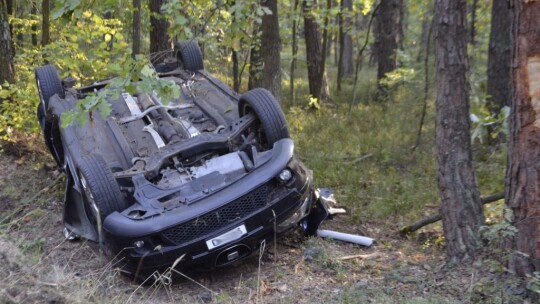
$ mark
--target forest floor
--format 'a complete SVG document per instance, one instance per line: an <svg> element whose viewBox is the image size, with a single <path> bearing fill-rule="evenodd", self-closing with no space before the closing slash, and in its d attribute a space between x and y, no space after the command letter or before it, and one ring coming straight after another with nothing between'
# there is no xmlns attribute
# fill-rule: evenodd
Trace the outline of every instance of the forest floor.
<svg viewBox="0 0 540 304"><path fill-rule="evenodd" d="M362 221L361 225L356 224L349 215L342 215L324 223L325 228L368 236L377 240L372 247L367 247L318 238L305 238L296 232L272 244L266 244L265 250L229 267L212 272L152 285L138 285L119 273L96 244L82 241L71 242L65 240L61 232L62 199L64 178L51 159L40 154L30 154L19 157L0 154L0 303L268 303L511 303L524 301L519 297L525 293L505 273L501 265L490 259L479 259L471 265L450 265L445 262L444 251L440 246L440 226L429 227L413 236L403 237L398 233L399 227L393 219L376 222Z"/></svg>

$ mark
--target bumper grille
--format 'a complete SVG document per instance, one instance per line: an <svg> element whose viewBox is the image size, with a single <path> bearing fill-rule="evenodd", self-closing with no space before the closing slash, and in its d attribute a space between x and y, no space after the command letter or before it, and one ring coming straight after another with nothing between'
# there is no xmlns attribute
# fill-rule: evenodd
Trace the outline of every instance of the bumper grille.
<svg viewBox="0 0 540 304"><path fill-rule="evenodd" d="M250 214L266 205L270 189L269 185L264 185L230 203L220 208L205 214L194 219L164 231L162 235L170 241L177 245L199 238L222 228L230 224L246 217Z"/></svg>

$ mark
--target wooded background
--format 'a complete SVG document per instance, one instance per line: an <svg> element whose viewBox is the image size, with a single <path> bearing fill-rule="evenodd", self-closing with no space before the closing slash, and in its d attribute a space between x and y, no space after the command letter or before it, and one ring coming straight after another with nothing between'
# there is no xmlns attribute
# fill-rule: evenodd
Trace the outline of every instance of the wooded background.
<svg viewBox="0 0 540 304"><path fill-rule="evenodd" d="M420 218L425 204L439 201L448 261L474 261L483 247L482 229L492 217L482 206L481 196L504 191L506 204L495 220L498 224L501 248L507 249L508 268L522 277L540 279L540 177L540 111L537 104L540 93L540 2L509 0L283 0L237 0L207 1L203 0L105 1L67 0L0 0L0 131L4 152L28 146L38 129L35 111L38 100L32 69L46 63L56 64L63 77L72 76L81 84L113 76L128 58L170 50L176 41L196 40L203 51L206 67L239 92L262 86L271 91L287 113L299 151L321 181L337 188L345 203L353 212L353 219L360 221L359 216L375 216L390 205L394 216L405 209ZM383 199L372 213L354 213L384 191L393 193L391 199ZM371 125L362 123L371 119L388 122L378 130L377 141L361 135ZM490 171L490 161L507 167L506 172ZM383 181L374 183L367 177L375 171ZM398 205L397 201L422 201L421 205ZM416 174L392 177L395 173L408 170ZM362 164L371 157L377 158L372 167ZM534 295L540 286L528 288Z"/></svg>

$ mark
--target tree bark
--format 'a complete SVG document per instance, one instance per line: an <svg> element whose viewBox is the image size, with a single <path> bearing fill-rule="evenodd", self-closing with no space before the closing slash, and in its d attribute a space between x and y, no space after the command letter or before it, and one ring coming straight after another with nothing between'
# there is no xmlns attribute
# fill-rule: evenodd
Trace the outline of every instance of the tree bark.
<svg viewBox="0 0 540 304"><path fill-rule="evenodd" d="M138 54L141 54L141 8L142 10L141 0L133 0L133 20L132 43L132 55L134 56Z"/></svg>
<svg viewBox="0 0 540 304"><path fill-rule="evenodd" d="M31 40L32 44L34 47L38 45L37 36L37 25L35 24L34 23L31 27ZM30 2L31 8L31 17L33 20L37 20L37 4L35 0L33 0Z"/></svg>
<svg viewBox="0 0 540 304"><path fill-rule="evenodd" d="M400 42L402 31L402 21L401 21L403 5L403 0L381 0L381 4L376 16L375 15L374 33L375 37L374 48L374 53L377 64L377 79L380 80L385 77L386 74L396 69L397 65L397 50L401 42Z"/></svg>
<svg viewBox="0 0 540 304"><path fill-rule="evenodd" d="M352 0L341 0L341 12L339 18L339 48L338 71L338 78L337 87L339 91L341 88L341 82L343 77L350 77L353 73L353 49L352 38L349 32L352 25L350 14L352 13Z"/></svg>
<svg viewBox="0 0 540 304"><path fill-rule="evenodd" d="M233 75L233 90L237 92L239 92L240 88L240 76L239 65L238 52L233 49L232 52Z"/></svg>
<svg viewBox="0 0 540 304"><path fill-rule="evenodd" d="M436 73L437 85L436 108L436 138L438 186L442 204L441 210L447 255L451 261L464 260L474 259L479 244L478 231L484 220L483 212L472 160L469 112L469 94L467 76L468 64L467 45L466 0L436 0Z"/></svg>
<svg viewBox="0 0 540 304"><path fill-rule="evenodd" d="M508 163L506 179L506 202L513 212L513 219L512 223L518 231L511 240L509 244L514 251L510 261L510 269L523 277L536 271L540 271L540 207L540 158L540 18L540 1L512 1L513 7L511 31L512 35L512 100L509 124L510 131L508 151Z"/></svg>
<svg viewBox="0 0 540 304"><path fill-rule="evenodd" d="M473 46L476 42L476 16L478 5L478 0L473 0L471 7L471 18L469 36L469 41Z"/></svg>
<svg viewBox="0 0 540 304"><path fill-rule="evenodd" d="M329 35L328 31L330 19L330 10L332 6L332 0L327 0L326 7L326 15L324 21L324 27L322 41L322 49L323 51L321 57L321 61L320 66L321 64L320 72L321 74L319 78L322 79L321 93L319 95L325 99L327 98L323 95L323 91L325 86L325 84L326 63L329 53L329 47L328 45L331 39L329 39Z"/></svg>
<svg viewBox="0 0 540 304"><path fill-rule="evenodd" d="M13 58L12 42L8 19L8 15L7 8L5 4L4 0L0 0L0 54L2 54L0 57L0 85L7 81L9 83L14 83L15 73ZM2 101L0 98L0 103Z"/></svg>
<svg viewBox="0 0 540 304"><path fill-rule="evenodd" d="M150 33L150 53L154 53L170 49L168 32L169 25L168 21L162 18L161 11L161 6L164 4L165 0L149 0L149 5L151 14L150 21L151 26Z"/></svg>
<svg viewBox="0 0 540 304"><path fill-rule="evenodd" d="M262 74L263 62L261 56L261 47L259 39L255 39L255 40L252 44L250 51L250 60L249 73L248 86L248 90L263 86L262 78Z"/></svg>
<svg viewBox="0 0 540 304"><path fill-rule="evenodd" d="M491 28L489 42L487 81L488 107L492 114L498 114L503 107L510 105L511 95L511 34L510 30L511 26L511 10L507 0L494 0L492 8L492 15Z"/></svg>
<svg viewBox="0 0 540 304"><path fill-rule="evenodd" d="M295 77L294 75L296 66L296 62L297 58L296 57L298 52L297 33L297 19L293 17L292 30L292 47L291 45L292 51L292 57L290 69L290 96L292 105L295 105L295 100L294 81ZM293 14L296 14L298 9L299 1L300 0L294 0L294 10Z"/></svg>
<svg viewBox="0 0 540 304"><path fill-rule="evenodd" d="M309 2L304 0L302 4L304 15L304 31L306 47L306 58L308 71L309 91L312 97L320 101L320 100L328 95L324 79L324 74L321 72L323 68L322 65L322 57L323 49L321 43L321 36L318 25L313 15L312 16L311 5L315 5L315 1Z"/></svg>
<svg viewBox="0 0 540 304"><path fill-rule="evenodd" d="M270 15L264 15L262 18L262 26L261 53L263 61L263 78L262 76L263 87L269 90L273 94L277 101L281 104L281 61L280 52L281 46L279 32L278 7L278 0L268 0L262 3L273 13Z"/></svg>
<svg viewBox="0 0 540 304"><path fill-rule="evenodd" d="M50 42L50 4L49 0L43 0L42 3L42 37L41 42L42 46L47 46Z"/></svg>

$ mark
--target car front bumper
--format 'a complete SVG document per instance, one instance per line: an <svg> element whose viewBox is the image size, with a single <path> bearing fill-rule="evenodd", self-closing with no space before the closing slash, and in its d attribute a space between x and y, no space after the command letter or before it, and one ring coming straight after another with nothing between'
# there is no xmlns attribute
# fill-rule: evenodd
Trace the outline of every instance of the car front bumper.
<svg viewBox="0 0 540 304"><path fill-rule="evenodd" d="M107 245L122 259L122 268L136 277L143 277L155 271L164 271L174 263L177 270L190 272L207 270L212 268L224 266L248 256L259 248L260 244L295 226L308 215L314 201L312 177L311 173L293 154L293 145L291 139L284 139L275 144L271 160L251 172L247 176L223 189L187 207L170 210L152 218L141 220L134 220L115 212L105 219L104 224ZM276 178L285 167L292 171L292 178L286 182L281 182Z"/></svg>

